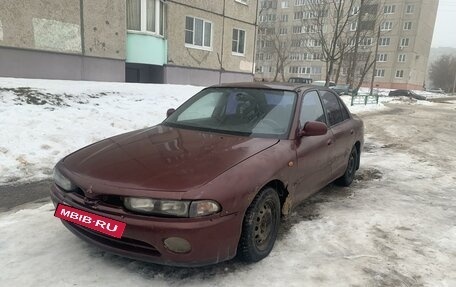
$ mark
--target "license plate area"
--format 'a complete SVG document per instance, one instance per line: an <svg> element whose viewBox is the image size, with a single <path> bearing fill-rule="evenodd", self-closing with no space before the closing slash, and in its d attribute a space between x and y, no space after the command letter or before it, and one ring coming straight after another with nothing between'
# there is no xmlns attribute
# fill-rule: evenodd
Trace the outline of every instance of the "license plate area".
<svg viewBox="0 0 456 287"><path fill-rule="evenodd" d="M63 204L59 203L55 211L54 216L63 220L79 225L115 238L121 238L123 234L126 227L126 223L103 216L98 215L93 213L82 210Z"/></svg>

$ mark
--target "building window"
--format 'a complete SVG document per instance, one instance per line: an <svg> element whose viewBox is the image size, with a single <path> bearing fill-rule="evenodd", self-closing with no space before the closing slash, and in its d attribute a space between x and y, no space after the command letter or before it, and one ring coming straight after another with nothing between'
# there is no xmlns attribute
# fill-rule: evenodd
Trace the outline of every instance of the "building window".
<svg viewBox="0 0 456 287"><path fill-rule="evenodd" d="M276 9L277 7L277 2L273 1L262 1L261 4L261 8L270 9Z"/></svg>
<svg viewBox="0 0 456 287"><path fill-rule="evenodd" d="M294 66L290 66L289 69L289 73L294 74L311 74L312 68L310 67L304 67Z"/></svg>
<svg viewBox="0 0 456 287"><path fill-rule="evenodd" d="M380 37L380 41L379 45L382 46L389 46L390 44L390 38L388 37L382 37L381 39Z"/></svg>
<svg viewBox="0 0 456 287"><path fill-rule="evenodd" d="M245 31L243 30L234 28L233 31L232 48L232 52L236 54L244 54L245 42Z"/></svg>
<svg viewBox="0 0 456 287"><path fill-rule="evenodd" d="M302 32L305 33L316 33L317 29L315 25L305 25L307 26L303 26L303 28Z"/></svg>
<svg viewBox="0 0 456 287"><path fill-rule="evenodd" d="M359 13L360 7L358 6L353 6L350 14L353 15L357 15Z"/></svg>
<svg viewBox="0 0 456 287"><path fill-rule="evenodd" d="M391 21L386 21L382 22L381 26L381 30L384 31L388 31L392 30L393 24L393 22Z"/></svg>
<svg viewBox="0 0 456 287"><path fill-rule="evenodd" d="M295 12L294 15L294 20L299 20L303 19L303 12L301 11L297 12Z"/></svg>
<svg viewBox="0 0 456 287"><path fill-rule="evenodd" d="M288 1L281 1L281 8L286 9L284 8L289 8L289 4Z"/></svg>
<svg viewBox="0 0 456 287"><path fill-rule="evenodd" d="M377 54L377 61L380 62L386 62L387 60L387 56L389 56L385 53L381 53L383 54Z"/></svg>
<svg viewBox="0 0 456 287"><path fill-rule="evenodd" d="M403 78L404 74L404 70L396 70L396 78Z"/></svg>
<svg viewBox="0 0 456 287"><path fill-rule="evenodd" d="M267 14L263 15L260 15L260 22L275 22L276 20L276 14Z"/></svg>
<svg viewBox="0 0 456 287"><path fill-rule="evenodd" d="M126 5L127 17L127 30L133 31L137 31L156 34L163 35L163 26L164 10L163 3L159 0L127 0Z"/></svg>
<svg viewBox="0 0 456 287"><path fill-rule="evenodd" d="M322 67L320 66L316 67L312 67L312 71L311 69L312 74L321 74L322 72Z"/></svg>
<svg viewBox="0 0 456 287"><path fill-rule="evenodd" d="M412 28L412 22L405 22L403 28L405 30L411 30Z"/></svg>
<svg viewBox="0 0 456 287"><path fill-rule="evenodd" d="M293 26L292 30L293 34L298 34L302 32L302 26Z"/></svg>
<svg viewBox="0 0 456 287"><path fill-rule="evenodd" d="M400 44L401 47L405 47L409 46L409 38L402 38Z"/></svg>
<svg viewBox="0 0 456 287"><path fill-rule="evenodd" d="M248 4L248 0L235 0L235 2L236 2L247 5Z"/></svg>
<svg viewBox="0 0 456 287"><path fill-rule="evenodd" d="M256 72L259 73L263 73L263 66L256 66Z"/></svg>
<svg viewBox="0 0 456 287"><path fill-rule="evenodd" d="M350 24L350 31L356 31L357 29L357 21L353 22Z"/></svg>
<svg viewBox="0 0 456 287"><path fill-rule="evenodd" d="M414 5L412 4L408 4L406 7L406 13L409 14L410 14L414 13Z"/></svg>
<svg viewBox="0 0 456 287"><path fill-rule="evenodd" d="M211 48L212 27L212 23L206 20L201 19L188 16L186 16L185 35L185 41L186 45L190 45L191 47L204 48Z"/></svg>
<svg viewBox="0 0 456 287"><path fill-rule="evenodd" d="M398 62L406 62L406 54L400 54L398 57Z"/></svg>
<svg viewBox="0 0 456 287"><path fill-rule="evenodd" d="M394 14L395 12L395 7L397 6L393 5L385 5L384 8L384 14Z"/></svg>
<svg viewBox="0 0 456 287"><path fill-rule="evenodd" d="M287 33L287 28L280 28L279 30L279 34L282 35L286 35Z"/></svg>
<svg viewBox="0 0 456 287"><path fill-rule="evenodd" d="M376 69L374 73L375 77L384 77L385 75L385 69Z"/></svg>
<svg viewBox="0 0 456 287"><path fill-rule="evenodd" d="M286 14L284 14L280 16L280 21L283 22L288 22L288 15Z"/></svg>
<svg viewBox="0 0 456 287"><path fill-rule="evenodd" d="M373 39L371 38L363 38L360 42L360 44L359 42L360 46L371 46L373 41Z"/></svg>

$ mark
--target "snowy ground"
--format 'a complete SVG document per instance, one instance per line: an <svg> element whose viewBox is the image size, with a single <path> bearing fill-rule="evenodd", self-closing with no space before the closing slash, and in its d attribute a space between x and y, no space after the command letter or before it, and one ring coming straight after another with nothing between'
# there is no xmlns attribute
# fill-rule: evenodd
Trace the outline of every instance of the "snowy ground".
<svg viewBox="0 0 456 287"><path fill-rule="evenodd" d="M423 105L409 102L396 101L380 108L355 106L366 123L366 143L362 159L362 166L355 182L350 188L328 187L302 204L289 219L283 221L279 238L270 256L256 264L246 265L235 260L203 268L180 268L166 267L134 261L105 253L83 242L67 231L53 215L53 206L49 204L34 204L25 209L0 214L0 286L159 286L434 286L456 286L456 186L456 151L454 144L456 137L454 118L456 114L456 103ZM134 92L119 88L125 95L114 96L120 101L112 105L113 100L94 103L103 104L103 110L86 97L89 102L75 108L50 106L56 111L63 109L86 112L90 109L100 110L96 126L87 119L85 128L80 128L77 133L91 128L100 133L121 132L123 129L103 131L111 125L104 123L104 115L117 126L116 114L125 105L143 115L131 120L119 120L127 131L136 119L146 126L147 111L157 111L157 120L169 105L169 100L147 99L150 106L154 103L167 105L154 107L128 106L136 104L122 98ZM40 115L29 122L30 128L19 124L24 130L25 141L16 138L17 142L34 149L41 145L34 141L45 140L50 136L45 134L58 119L45 118L47 127L36 133L47 114L43 111L36 112ZM2 116L5 111L25 108L13 105L5 106L4 101L0 106ZM37 156L50 161L57 157L39 151ZM147 95L140 86L135 89L144 102ZM7 151L14 153L16 148L12 144ZM62 125L61 135L69 136ZM73 149L72 140L66 142ZM15 134L9 129L7 136ZM25 114L20 120L27 119ZM55 116L67 114L62 112ZM62 148L58 146L50 150Z"/></svg>
<svg viewBox="0 0 456 287"><path fill-rule="evenodd" d="M176 107L203 88L194 86L136 84L70 81L61 81L0 78L0 185L19 183L47 178L52 174L52 169L58 160L69 153L89 144L117 134L154 125L162 121L168 108Z"/></svg>

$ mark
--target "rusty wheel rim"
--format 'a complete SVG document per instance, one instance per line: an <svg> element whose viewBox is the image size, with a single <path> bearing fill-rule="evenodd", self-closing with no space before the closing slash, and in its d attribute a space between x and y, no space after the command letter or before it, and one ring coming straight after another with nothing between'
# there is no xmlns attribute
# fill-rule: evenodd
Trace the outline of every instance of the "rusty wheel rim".
<svg viewBox="0 0 456 287"><path fill-rule="evenodd" d="M254 228L254 240L256 247L260 250L265 250L268 246L273 233L274 225L274 220L275 222L274 215L275 211L274 210L272 201L267 201L262 204L257 213L255 217Z"/></svg>

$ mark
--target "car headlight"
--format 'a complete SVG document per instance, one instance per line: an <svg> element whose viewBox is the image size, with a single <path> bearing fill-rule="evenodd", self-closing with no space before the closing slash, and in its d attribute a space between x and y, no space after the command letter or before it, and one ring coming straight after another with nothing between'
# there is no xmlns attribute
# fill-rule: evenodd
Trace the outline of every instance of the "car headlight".
<svg viewBox="0 0 456 287"><path fill-rule="evenodd" d="M197 217L210 215L218 212L221 210L220 206L217 202L209 200L202 200L198 201L193 201L190 206L189 215L189 217Z"/></svg>
<svg viewBox="0 0 456 287"><path fill-rule="evenodd" d="M146 198L126 197L124 200L124 205L128 210L140 213L148 214L166 215L180 217L198 217L210 215L220 211L220 205L214 201L206 200L197 201L173 200L163 200Z"/></svg>
<svg viewBox="0 0 456 287"><path fill-rule="evenodd" d="M56 168L54 168L53 174L53 178L56 185L57 185L61 188L66 191L71 191L76 189L76 186L67 178Z"/></svg>

